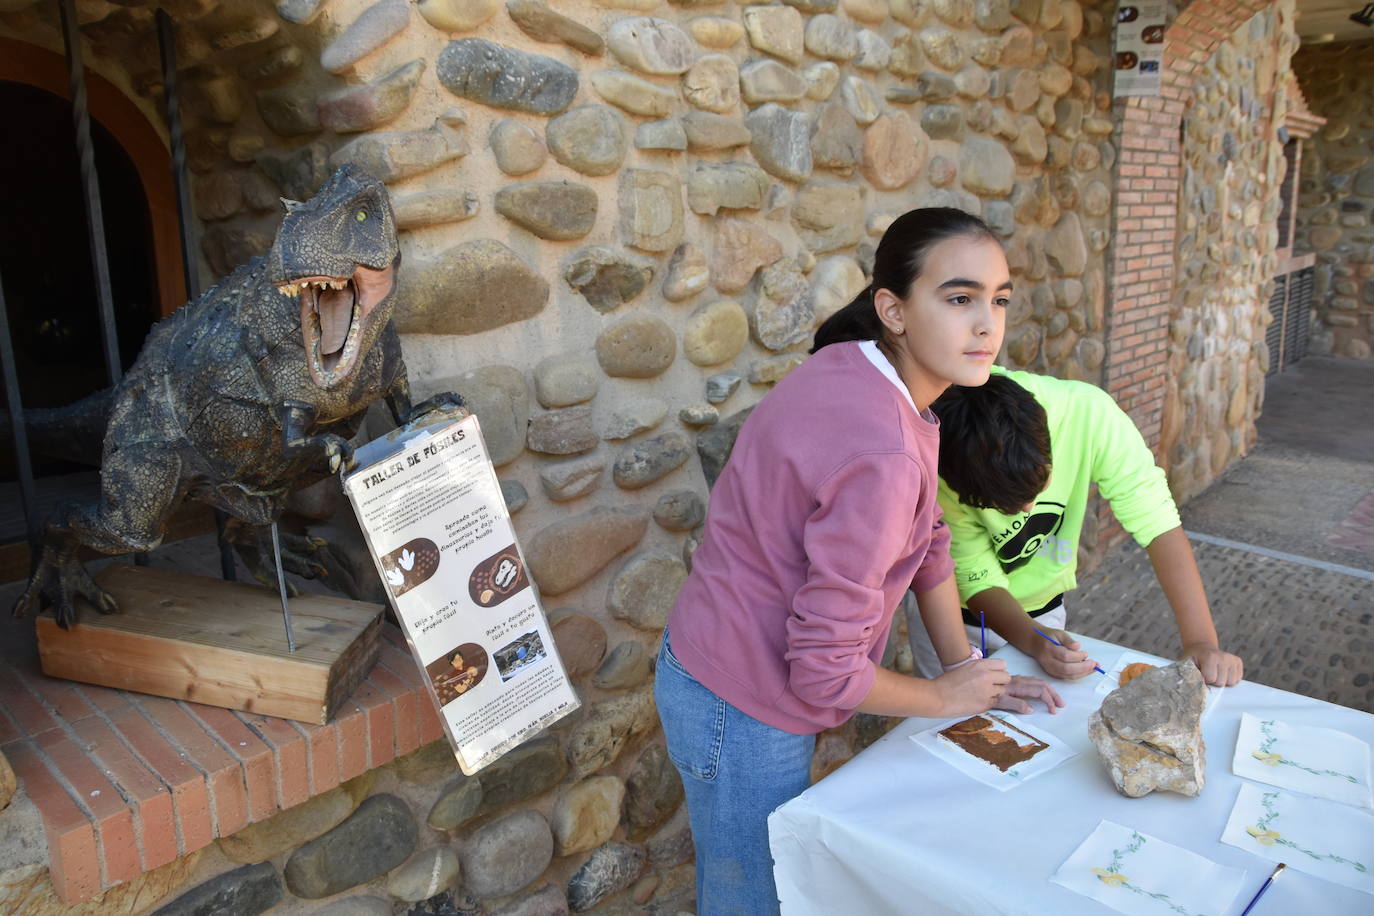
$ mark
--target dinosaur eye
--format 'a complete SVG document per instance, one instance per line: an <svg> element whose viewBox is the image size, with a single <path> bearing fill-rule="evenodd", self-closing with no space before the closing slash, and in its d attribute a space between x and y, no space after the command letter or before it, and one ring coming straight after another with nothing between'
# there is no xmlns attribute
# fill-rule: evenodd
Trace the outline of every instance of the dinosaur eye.
<svg viewBox="0 0 1374 916"><path fill-rule="evenodd" d="M365 222L369 217L368 211L361 209L355 212L355 220L359 222Z"/></svg>

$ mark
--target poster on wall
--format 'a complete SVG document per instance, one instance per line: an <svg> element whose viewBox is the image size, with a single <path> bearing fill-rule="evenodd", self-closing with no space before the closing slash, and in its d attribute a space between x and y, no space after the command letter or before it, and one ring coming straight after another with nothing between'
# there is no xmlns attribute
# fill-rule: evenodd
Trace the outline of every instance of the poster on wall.
<svg viewBox="0 0 1374 916"><path fill-rule="evenodd" d="M476 418L461 411L436 412L357 450L355 467L343 482L407 642L422 672L462 771L469 776L580 706L532 584Z"/></svg>
<svg viewBox="0 0 1374 916"><path fill-rule="evenodd" d="M1118 5L1115 32L1115 40L1113 96L1117 98L1135 96L1159 96L1161 92L1164 42L1166 24L1167 4L1161 0L1129 0Z"/></svg>

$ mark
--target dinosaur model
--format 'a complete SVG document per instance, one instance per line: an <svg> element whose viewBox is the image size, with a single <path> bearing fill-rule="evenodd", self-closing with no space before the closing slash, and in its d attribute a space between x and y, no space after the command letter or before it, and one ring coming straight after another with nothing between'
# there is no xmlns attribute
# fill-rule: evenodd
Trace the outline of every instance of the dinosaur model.
<svg viewBox="0 0 1374 916"><path fill-rule="evenodd" d="M63 504L45 524L34 570L13 611L17 617L40 606L54 606L57 622L66 629L75 619L75 598L83 598L104 614L117 610L113 597L96 585L77 557L83 545L108 555L146 551L160 544L169 515L185 498L202 501L232 516L225 532L256 579L270 583L275 577L268 527L281 515L287 494L350 466L353 450L350 444L370 404L383 397L398 425L441 405L461 406L461 399L448 392L413 406L399 340L393 321L400 254L391 204L384 185L354 166L343 166L306 202L289 201L272 247L154 327L129 372L117 386L67 408L35 412L38 423L71 425L71 442L90 442L104 417L100 499L96 504ZM282 552L284 568L311 578L322 568L309 559L310 538L298 538L306 547Z"/></svg>

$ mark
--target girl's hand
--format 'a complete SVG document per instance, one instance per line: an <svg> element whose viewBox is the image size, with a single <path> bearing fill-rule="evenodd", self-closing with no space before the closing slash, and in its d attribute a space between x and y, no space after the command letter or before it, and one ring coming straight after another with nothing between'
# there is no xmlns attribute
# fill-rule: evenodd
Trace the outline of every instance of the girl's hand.
<svg viewBox="0 0 1374 916"><path fill-rule="evenodd" d="M1002 694L995 703L993 708L1025 714L1033 713L1033 707L1027 700L1041 700L1051 714L1057 714L1057 710L1066 704L1047 681L1034 677L1012 676Z"/></svg>
<svg viewBox="0 0 1374 916"><path fill-rule="evenodd" d="M981 659L958 667L936 678L933 683L941 693L941 716L970 715L980 713L992 708L1011 680L1004 661L993 659Z"/></svg>
<svg viewBox="0 0 1374 916"><path fill-rule="evenodd" d="M1036 637L1035 657L1042 670L1052 677L1067 680L1075 680L1093 672L1096 662L1088 657L1087 653L1081 650L1081 644L1065 630L1048 629L1044 632L1064 645L1057 646L1047 640Z"/></svg>
<svg viewBox="0 0 1374 916"><path fill-rule="evenodd" d="M1201 673L1204 680L1208 685L1233 686L1239 682L1243 675L1243 662L1238 656L1222 651L1216 645L1202 644L1185 646L1184 657L1191 658Z"/></svg>

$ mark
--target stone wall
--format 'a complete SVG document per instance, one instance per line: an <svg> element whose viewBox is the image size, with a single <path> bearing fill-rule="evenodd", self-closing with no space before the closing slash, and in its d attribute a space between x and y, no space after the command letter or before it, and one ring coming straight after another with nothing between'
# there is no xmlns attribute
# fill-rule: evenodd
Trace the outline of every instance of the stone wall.
<svg viewBox="0 0 1374 916"><path fill-rule="evenodd" d="M465 395L480 418L534 576L585 705L578 717L500 766L507 779L540 787L519 795L490 790L491 773L455 783L453 806L474 818L426 826L434 799L380 776L380 795L400 795L414 816L422 865L463 863L457 886L495 906L550 883L576 905L575 874L651 875L630 894L678 900L680 853L656 854L650 831L666 815L683 818L649 700L652 655L703 520L708 486L702 465L719 465L736 419L802 358L816 324L864 286L876 241L892 218L914 205L956 205L984 216L1005 241L1016 284L1003 363L1098 382L1104 354L1105 267L1113 199L1109 72L1111 4L1052 0L798 0L772 5L650 0L507 0L283 0L279 3L175 0L193 187L207 281L267 247L280 212L278 197L306 198L338 163L356 161L389 183L402 231L402 312L397 319L417 396L449 388ZM155 111L160 87L150 5L81 0L90 63ZM466 857L516 839L539 845L539 869L486 884ZM814 770L825 773L883 732L887 720L862 716L820 738ZM5 34L53 47L56 30L45 4L0 18ZM291 851L270 857L293 899ZM639 813L629 801L648 791L666 807ZM889 660L910 671L896 641Z"/></svg>
<svg viewBox="0 0 1374 916"><path fill-rule="evenodd" d="M1374 230L1371 226L1371 213L1374 209L1374 166L1369 163L1374 134L1374 57L1374 41L1305 46L1294 58L1294 66L1311 112L1328 119L1325 127L1303 143L1297 238L1301 247L1317 252L1314 289L1314 319L1309 352L1369 360L1374 353Z"/></svg>
<svg viewBox="0 0 1374 916"><path fill-rule="evenodd" d="M1272 320L1267 307L1276 268L1277 223L1284 164L1278 133L1288 106L1289 59L1297 46L1292 0L1288 0L1255 14L1216 49L1194 77L1193 100L1183 122L1182 191L1178 198L1176 266L1169 335L1168 375L1160 442L1174 495L1180 502L1198 493L1253 444L1269 357L1263 329Z"/></svg>

